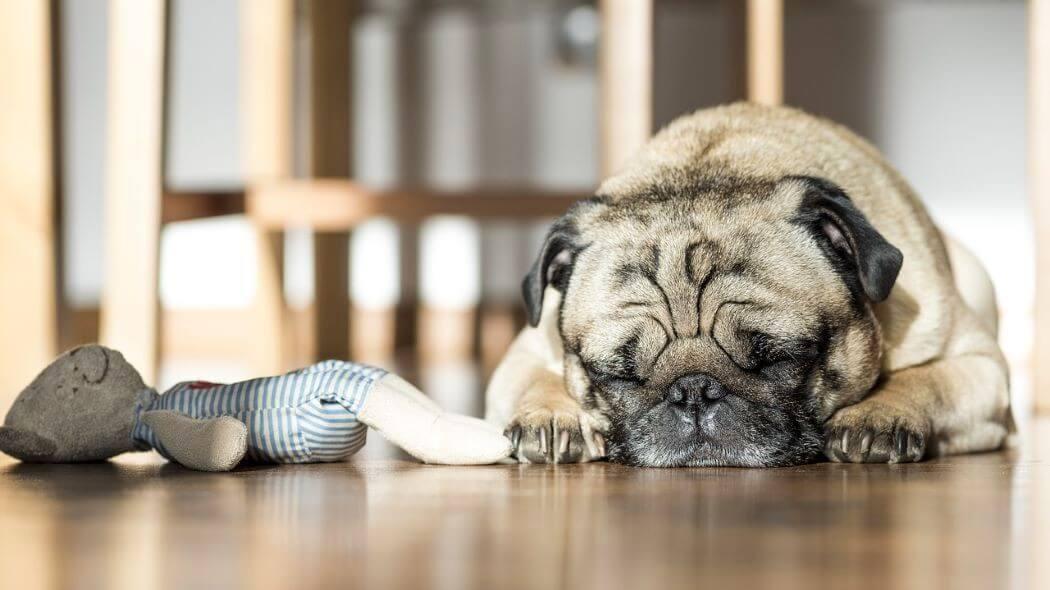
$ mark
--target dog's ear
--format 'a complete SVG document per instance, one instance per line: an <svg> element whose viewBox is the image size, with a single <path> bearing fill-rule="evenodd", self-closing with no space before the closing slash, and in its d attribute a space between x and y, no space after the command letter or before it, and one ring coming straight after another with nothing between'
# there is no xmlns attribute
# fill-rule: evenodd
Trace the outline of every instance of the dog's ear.
<svg viewBox="0 0 1050 590"><path fill-rule="evenodd" d="M523 281L522 289L529 325L536 327L541 319L544 292L548 286L552 286L563 293L570 277L576 256L582 248L579 223L582 212L589 209L595 204L605 201L598 196L577 203L551 225L540 252Z"/></svg>
<svg viewBox="0 0 1050 590"><path fill-rule="evenodd" d="M791 177L805 183L806 192L802 202L802 217L827 244L834 255L846 262L849 269L853 272L861 290L867 299L873 302L881 302L888 297L894 285L903 262L903 256L900 250L887 241L884 236L875 229L867 218L853 203L847 194L838 186L824 179L811 177Z"/></svg>

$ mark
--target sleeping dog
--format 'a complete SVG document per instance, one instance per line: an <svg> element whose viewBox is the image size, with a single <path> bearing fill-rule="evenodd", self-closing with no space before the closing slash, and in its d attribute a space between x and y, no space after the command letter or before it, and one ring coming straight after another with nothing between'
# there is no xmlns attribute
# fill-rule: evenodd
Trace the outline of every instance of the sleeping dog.
<svg viewBox="0 0 1050 590"><path fill-rule="evenodd" d="M594 197L579 202L554 223L522 287L529 321L495 372L487 390L487 419L505 427L522 462L580 462L603 458L639 466L784 466L826 458L844 462L907 462L935 456L1000 448L1012 430L1006 364L997 343L997 309L988 275L972 255L939 232L913 190L871 145L841 126L793 109L735 104L683 116L655 136L622 170L602 183Z"/></svg>

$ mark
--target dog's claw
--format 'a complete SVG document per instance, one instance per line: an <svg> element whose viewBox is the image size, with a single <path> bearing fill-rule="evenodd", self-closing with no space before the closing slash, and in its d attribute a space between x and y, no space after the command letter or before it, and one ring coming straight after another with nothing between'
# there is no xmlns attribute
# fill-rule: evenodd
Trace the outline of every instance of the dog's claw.
<svg viewBox="0 0 1050 590"><path fill-rule="evenodd" d="M605 439L601 433L594 433L593 438L599 457L603 458L607 455Z"/></svg>
<svg viewBox="0 0 1050 590"><path fill-rule="evenodd" d="M909 433L902 429L896 431L894 436L895 448L898 460L907 456L908 450L908 445ZM891 463L895 459L891 457Z"/></svg>
<svg viewBox="0 0 1050 590"><path fill-rule="evenodd" d="M871 448L872 438L872 434L869 432L865 432L861 438L859 455L866 458L869 453Z"/></svg>
<svg viewBox="0 0 1050 590"><path fill-rule="evenodd" d="M925 438L922 434L913 432L908 434L907 455L909 461L918 461L922 460L926 447Z"/></svg>
<svg viewBox="0 0 1050 590"><path fill-rule="evenodd" d="M563 431L565 430L559 431L557 423L552 420L550 427L551 436L550 445L549 461L553 463L560 463L560 438Z"/></svg>
<svg viewBox="0 0 1050 590"><path fill-rule="evenodd" d="M505 431L505 435L510 439L512 446L515 452L516 452L520 444L521 438L521 426L516 426Z"/></svg>

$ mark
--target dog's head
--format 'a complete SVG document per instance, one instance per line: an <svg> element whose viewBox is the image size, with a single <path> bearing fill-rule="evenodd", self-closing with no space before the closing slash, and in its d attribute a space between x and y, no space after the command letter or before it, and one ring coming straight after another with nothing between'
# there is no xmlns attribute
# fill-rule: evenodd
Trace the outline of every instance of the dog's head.
<svg viewBox="0 0 1050 590"><path fill-rule="evenodd" d="M599 409L610 421L609 452L613 460L647 466L737 465L766 467L811 461L822 448L821 425L835 409L857 401L877 380L881 357L880 333L870 304L887 298L902 264L901 252L885 240L840 188L823 179L791 176L772 180L716 176L714 180L691 183L687 189L658 188L626 198L596 197L579 203L553 225L540 254L522 285L531 324L539 323L544 293L553 288L561 293L559 327L565 347L566 386L586 407Z"/></svg>

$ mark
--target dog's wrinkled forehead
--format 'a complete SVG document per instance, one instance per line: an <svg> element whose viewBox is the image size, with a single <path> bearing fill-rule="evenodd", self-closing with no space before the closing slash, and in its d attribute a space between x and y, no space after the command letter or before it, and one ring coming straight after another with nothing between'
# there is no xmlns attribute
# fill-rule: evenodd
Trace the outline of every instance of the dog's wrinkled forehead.
<svg viewBox="0 0 1050 590"><path fill-rule="evenodd" d="M572 308L570 316L585 323L602 316L615 315L614 311L633 301L640 303L654 296L660 297L682 323L694 325L702 320L697 300L704 287L711 287L712 294L746 292L749 298L771 303L778 299L792 299L804 307L808 298L804 294L815 288L814 277L826 277L827 298L845 300L846 290L835 278L826 259L814 248L812 236L794 221L792 200L801 198L797 192L756 184L739 188L737 193L719 192L720 199L709 196L692 199L637 199L613 201L580 226L580 240L585 246L576 257L570 296L565 303Z"/></svg>
<svg viewBox="0 0 1050 590"><path fill-rule="evenodd" d="M639 192L619 193L597 197L594 206L586 208L575 217L580 244L618 251L646 251L650 259L666 250L689 250L693 257L711 257L713 249L718 248L728 257L755 258L766 252L770 240L797 240L804 235L795 222L800 205L806 195L807 186L804 182L789 180L772 181L759 179L710 179L689 184L680 179L674 181L664 178L665 182L656 183Z"/></svg>
<svg viewBox="0 0 1050 590"><path fill-rule="evenodd" d="M564 339L592 329L601 321L615 321L626 308L654 302L653 297L678 322L696 326L708 320L698 298L709 291L724 299L744 297L751 306L782 307L804 310L813 305L837 309L834 315L862 314L868 302L885 301L901 266L901 253L880 235L838 186L819 178L789 176L774 180L712 176L704 179L682 172L679 177L666 172L650 185L633 184L632 191L599 196L579 203L553 224L546 241L522 286L530 324L538 325L545 288L552 286L563 294L561 329ZM669 333L678 327L664 322Z"/></svg>

